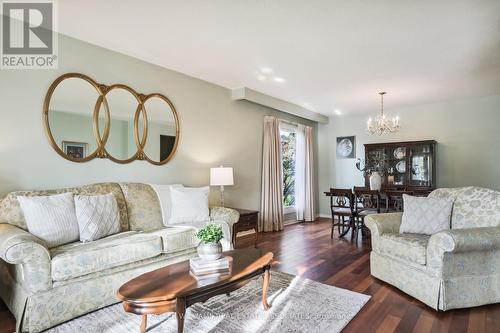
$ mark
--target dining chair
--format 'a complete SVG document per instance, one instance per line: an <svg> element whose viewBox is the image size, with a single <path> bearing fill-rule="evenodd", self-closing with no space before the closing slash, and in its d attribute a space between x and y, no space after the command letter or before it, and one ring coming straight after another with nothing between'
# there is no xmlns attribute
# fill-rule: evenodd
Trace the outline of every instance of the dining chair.
<svg viewBox="0 0 500 333"><path fill-rule="evenodd" d="M330 188L330 203L332 216L331 237L333 240L333 234L335 226L338 226L339 238L345 236L354 223L354 201L353 194L351 189ZM336 224L336 216L338 221Z"/></svg>
<svg viewBox="0 0 500 333"><path fill-rule="evenodd" d="M404 210L403 198L403 194L411 195L415 195L413 191L403 190L386 190L385 193L385 211L388 212L392 211L393 212L400 212Z"/></svg>
<svg viewBox="0 0 500 333"><path fill-rule="evenodd" d="M353 234L357 243L357 240L359 231L360 229L363 237L365 230L364 219L365 217L372 214L379 214L381 211L380 205L381 197L379 190L372 190L358 187L354 187L354 191L355 204L354 208L355 212L355 222L353 228Z"/></svg>

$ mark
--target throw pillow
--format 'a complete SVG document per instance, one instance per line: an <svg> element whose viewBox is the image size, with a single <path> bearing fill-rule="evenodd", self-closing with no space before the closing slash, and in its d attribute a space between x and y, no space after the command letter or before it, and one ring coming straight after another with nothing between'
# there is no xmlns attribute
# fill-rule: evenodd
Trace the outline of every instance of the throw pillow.
<svg viewBox="0 0 500 333"><path fill-rule="evenodd" d="M204 187L198 188L171 188L171 200L172 204L171 211L170 224L175 224L189 222L207 221L210 219L209 214L209 208L208 199L210 190L208 186Z"/></svg>
<svg viewBox="0 0 500 333"><path fill-rule="evenodd" d="M415 197L409 195L403 194L403 198L404 210L402 220L400 227L400 233L411 233L431 235L440 231L450 229L451 217L453 204L453 200L448 198Z"/></svg>
<svg viewBox="0 0 500 333"><path fill-rule="evenodd" d="M17 197L25 218L28 230L32 234L45 242L48 248L54 247L79 240L78 222L76 217L73 193L64 193L62 194L47 196L19 196Z"/></svg>
<svg viewBox="0 0 500 333"><path fill-rule="evenodd" d="M162 213L163 223L164 226L169 226L170 222L172 207L171 192L171 188L183 188L183 184L171 184L167 185L161 184L151 184L151 186L155 191L158 197L160 204Z"/></svg>
<svg viewBox="0 0 500 333"><path fill-rule="evenodd" d="M120 217L117 202L115 197L111 192L110 194L89 196L78 195L74 196L76 214L80 236L80 241L85 242L89 242L120 232Z"/></svg>

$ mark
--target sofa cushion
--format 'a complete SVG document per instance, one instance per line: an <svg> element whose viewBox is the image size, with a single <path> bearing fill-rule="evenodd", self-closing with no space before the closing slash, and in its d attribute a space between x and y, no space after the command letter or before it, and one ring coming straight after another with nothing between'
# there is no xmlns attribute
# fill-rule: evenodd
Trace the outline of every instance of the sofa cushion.
<svg viewBox="0 0 500 333"><path fill-rule="evenodd" d="M159 236L151 234L144 234L133 232L127 232L118 234L87 243L73 243L61 246L51 249L52 265L52 277L53 281L62 281L101 271L156 256L162 253L162 241Z"/></svg>
<svg viewBox="0 0 500 333"><path fill-rule="evenodd" d="M27 230L26 222L21 208L17 199L17 196L45 196L70 192L76 195L101 195L110 193L114 194L117 201L120 217L121 231L128 231L129 229L127 213L127 208L121 187L116 183L99 183L79 187L50 190L28 191L18 191L9 193L3 200L0 200L0 221L14 225L25 230Z"/></svg>
<svg viewBox="0 0 500 333"><path fill-rule="evenodd" d="M144 234L149 235L153 235L160 236L162 240L163 244L163 253L167 254L176 252L196 247L198 245L199 241L196 236L198 228L190 226L174 226L170 227L166 227L150 232Z"/></svg>
<svg viewBox="0 0 500 333"><path fill-rule="evenodd" d="M163 227L163 218L160 203L157 195L153 188L150 185L141 183L120 183L126 202L130 229L134 231L146 231L155 230Z"/></svg>
<svg viewBox="0 0 500 333"><path fill-rule="evenodd" d="M380 254L388 256L421 265L426 265L426 251L428 242L430 237L429 235L415 234L383 233L378 244Z"/></svg>

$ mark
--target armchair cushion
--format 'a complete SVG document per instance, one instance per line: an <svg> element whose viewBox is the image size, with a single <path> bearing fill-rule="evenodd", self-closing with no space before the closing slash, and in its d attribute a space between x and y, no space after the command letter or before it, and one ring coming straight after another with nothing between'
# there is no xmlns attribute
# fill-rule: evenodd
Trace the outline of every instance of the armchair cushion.
<svg viewBox="0 0 500 333"><path fill-rule="evenodd" d="M23 269L23 273L22 278L29 290L33 292L49 289L52 284L50 273L51 267L50 255L48 250L40 239L35 237L29 233L15 226L7 224L0 224L0 258L8 263L22 265Z"/></svg>
<svg viewBox="0 0 500 333"><path fill-rule="evenodd" d="M379 254L386 255L390 257L397 258L404 261L408 261L420 265L426 265L426 254L427 246L430 236L421 234L414 234L384 233L381 237L378 247Z"/></svg>
<svg viewBox="0 0 500 333"><path fill-rule="evenodd" d="M400 229L400 233L410 233L431 235L442 230L450 229L451 216L453 204L453 200L450 198L438 198L416 197L404 194L403 193L404 209Z"/></svg>
<svg viewBox="0 0 500 333"><path fill-rule="evenodd" d="M145 234L133 232L125 232L87 243L72 243L51 249L52 259L52 278L54 282L63 281L115 267L154 257L162 253L162 242L160 237L156 235Z"/></svg>

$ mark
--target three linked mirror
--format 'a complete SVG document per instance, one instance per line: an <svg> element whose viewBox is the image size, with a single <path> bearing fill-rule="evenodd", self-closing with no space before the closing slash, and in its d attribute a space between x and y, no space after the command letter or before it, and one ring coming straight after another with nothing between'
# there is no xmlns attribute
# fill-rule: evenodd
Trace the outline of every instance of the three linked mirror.
<svg viewBox="0 0 500 333"><path fill-rule="evenodd" d="M59 155L73 162L86 162L96 157L109 159L115 162L123 164L138 160L145 160L158 166L167 163L175 153L179 139L179 121L174 105L166 96L158 93L144 95L123 84L107 86L96 82L86 75L75 73L67 73L55 80L50 87L45 98L43 110L45 128L51 145Z"/></svg>

